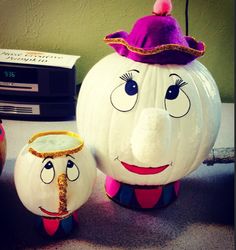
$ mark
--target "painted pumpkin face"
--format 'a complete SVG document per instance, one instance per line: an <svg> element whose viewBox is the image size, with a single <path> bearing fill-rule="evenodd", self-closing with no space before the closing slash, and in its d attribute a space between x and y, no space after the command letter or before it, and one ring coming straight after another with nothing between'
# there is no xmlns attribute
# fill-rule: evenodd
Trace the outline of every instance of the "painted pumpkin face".
<svg viewBox="0 0 236 250"><path fill-rule="evenodd" d="M220 97L214 80L206 68L200 62L195 61L186 65L152 65L133 61L114 53L104 58L93 67L87 75L81 87L77 109L78 130L92 149L98 162L98 167L106 174L121 182L142 185L162 185L178 180L196 169L208 154L215 141L219 129L220 113Z"/></svg>
<svg viewBox="0 0 236 250"><path fill-rule="evenodd" d="M0 121L0 175L1 173L5 162L6 156L6 143L5 132L2 125L1 124L1 119Z"/></svg>
<svg viewBox="0 0 236 250"><path fill-rule="evenodd" d="M46 217L59 218L64 218L76 210L87 201L92 191L96 176L96 170L95 163L91 154L87 149L83 147L83 143L76 133L60 131L59 132L38 134L31 139L28 145L23 148L18 157L16 162L14 175L16 188L19 196L25 207L35 214Z"/></svg>

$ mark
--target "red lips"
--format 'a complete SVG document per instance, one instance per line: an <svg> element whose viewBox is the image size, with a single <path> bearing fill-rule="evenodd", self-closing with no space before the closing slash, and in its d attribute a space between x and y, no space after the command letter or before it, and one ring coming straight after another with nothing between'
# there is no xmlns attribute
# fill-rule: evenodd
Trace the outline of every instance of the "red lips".
<svg viewBox="0 0 236 250"><path fill-rule="evenodd" d="M166 169L169 165L169 164L163 166L155 167L140 167L135 165L131 165L127 163L121 161L121 164L129 171L137 174L144 175L151 175L155 174L160 173Z"/></svg>
<svg viewBox="0 0 236 250"><path fill-rule="evenodd" d="M48 211L45 209L41 207L38 208L44 213L50 216L58 217L61 216L68 214L68 211L64 211L59 213L57 212L52 212Z"/></svg>

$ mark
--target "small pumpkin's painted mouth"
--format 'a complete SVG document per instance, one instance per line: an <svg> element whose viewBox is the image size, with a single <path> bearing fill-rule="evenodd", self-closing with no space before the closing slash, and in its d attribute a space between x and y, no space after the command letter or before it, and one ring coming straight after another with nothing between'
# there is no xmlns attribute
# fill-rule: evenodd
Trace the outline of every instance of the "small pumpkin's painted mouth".
<svg viewBox="0 0 236 250"><path fill-rule="evenodd" d="M134 165L133 165L120 161L123 166L129 171L137 174L144 175L151 175L155 174L160 173L165 170L165 169L171 165L172 164L169 164L157 167L141 167Z"/></svg>
<svg viewBox="0 0 236 250"><path fill-rule="evenodd" d="M69 211L64 211L57 213L59 212L52 212L48 211L45 209L41 207L38 208L44 213L50 216L58 217L61 216L65 215L69 213Z"/></svg>

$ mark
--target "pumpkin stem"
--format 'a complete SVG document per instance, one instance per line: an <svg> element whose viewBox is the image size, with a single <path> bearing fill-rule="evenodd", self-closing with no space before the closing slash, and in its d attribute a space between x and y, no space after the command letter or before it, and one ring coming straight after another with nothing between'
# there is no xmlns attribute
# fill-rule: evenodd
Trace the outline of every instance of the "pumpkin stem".
<svg viewBox="0 0 236 250"><path fill-rule="evenodd" d="M235 162L235 151L233 147L229 148L213 148L206 159L202 162L204 163L202 164L211 165L222 163L224 164L233 163Z"/></svg>

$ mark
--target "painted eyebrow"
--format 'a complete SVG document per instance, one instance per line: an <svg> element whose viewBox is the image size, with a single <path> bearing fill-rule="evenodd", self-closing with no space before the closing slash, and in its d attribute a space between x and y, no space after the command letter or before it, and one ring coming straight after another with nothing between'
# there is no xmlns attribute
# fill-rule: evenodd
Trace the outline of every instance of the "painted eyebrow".
<svg viewBox="0 0 236 250"><path fill-rule="evenodd" d="M49 159L53 159L53 158L49 156L45 158L44 159L42 162L42 164L45 160Z"/></svg>
<svg viewBox="0 0 236 250"><path fill-rule="evenodd" d="M171 73L169 76L169 77L174 76L176 76L180 78L181 79L182 79L179 75L175 73Z"/></svg>
<svg viewBox="0 0 236 250"><path fill-rule="evenodd" d="M68 154L67 153L66 157L70 157L74 159L75 159L72 155Z"/></svg>
<svg viewBox="0 0 236 250"><path fill-rule="evenodd" d="M130 70L127 72L134 71L136 72L139 73L141 72L136 69L131 69L133 70Z"/></svg>

